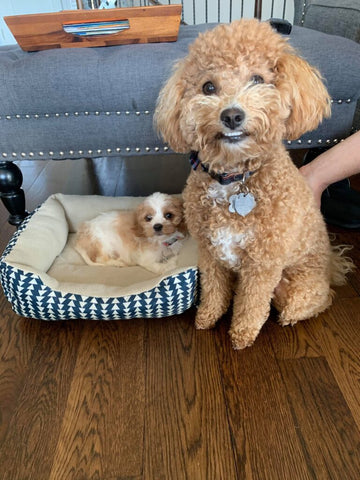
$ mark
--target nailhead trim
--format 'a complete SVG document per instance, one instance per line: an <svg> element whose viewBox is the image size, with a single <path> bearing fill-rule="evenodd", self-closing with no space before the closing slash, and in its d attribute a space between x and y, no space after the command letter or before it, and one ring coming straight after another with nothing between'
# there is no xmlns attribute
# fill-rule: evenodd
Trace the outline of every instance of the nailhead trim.
<svg viewBox="0 0 360 480"><path fill-rule="evenodd" d="M111 116L114 115L119 116L123 113L127 116L133 114L136 116L146 115L150 115L151 112L148 110L142 111L136 111L132 112L128 110L124 112L118 111L113 112L107 111L103 112L99 111L90 112L88 111L80 112L76 111L72 113L69 112L59 113L58 112L50 114L51 113L39 114L28 114L0 115L0 120L5 119L5 120L22 119L29 119L33 118L37 119L54 117L59 118L63 116L66 118L73 117L71 116L78 117L83 115L88 116L92 114L96 116L100 116L103 114L107 116ZM335 103L339 105L344 104L349 104L353 101L350 97L346 99L331 99L331 104Z"/></svg>
<svg viewBox="0 0 360 480"><path fill-rule="evenodd" d="M324 143L329 144L333 143L334 144L339 142L340 141L336 138L334 139L330 139L322 140L324 139L312 140L310 139L306 140L302 140L300 139L291 141L289 140L286 141L287 145L300 144L309 144L307 145L315 144L319 144L319 145Z"/></svg>
<svg viewBox="0 0 360 480"><path fill-rule="evenodd" d="M352 102L353 101L349 98L345 100L343 99L331 99L331 104L336 103L340 105L344 103L348 104Z"/></svg>
<svg viewBox="0 0 360 480"><path fill-rule="evenodd" d="M291 145L295 144L302 145L312 145L319 144L317 145L327 144L325 145L335 144L343 141L343 139L321 139L315 140L307 139L303 140L299 139L291 141L290 140L286 141L287 145ZM94 150L80 150L76 151L72 150L67 151L69 152L62 151L58 151L58 155L62 157L78 155L82 156L87 154L92 155L94 152ZM113 152L119 153L124 150L128 153L132 151L132 148L128 146L127 148L116 147L114 150L109 148L105 149L97 149L96 153L100 155L103 154L110 154ZM6 153L8 152L4 152L0 154L4 158L8 158L8 156L15 158L19 156L23 158L28 157L33 158L36 154L35 152L31 152L27 153L23 152L18 153L16 152ZM161 151L166 152L170 149L166 145L162 147L154 147L153 149L150 147L135 147L134 150L138 153L142 151L149 152L153 151L157 153ZM55 151L49 151L47 156L51 157L55 156ZM45 152L39 151L37 155L41 157L45 156Z"/></svg>
<svg viewBox="0 0 360 480"><path fill-rule="evenodd" d="M304 2L303 4L303 8L301 16L301 25L303 25L305 20L305 9L307 5L305 0Z"/></svg>
<svg viewBox="0 0 360 480"><path fill-rule="evenodd" d="M53 113L37 114L22 114L4 115L0 115L0 120L3 119L9 120L16 119L25 119L23 118L29 119L33 118L37 119L54 117L58 118L63 116L67 118L73 116L78 117L82 115L88 116L92 114L96 116L99 116L103 114L107 116L111 116L114 115L119 116L123 113L128 116L134 114L137 116L146 115L150 115L151 112L149 110L141 111L134 111L132 112L128 110L123 112L119 111L112 112L110 111L100 112L102 111L96 111L92 112L88 111L81 112L77 111L70 113L71 112L58 113L60 112Z"/></svg>

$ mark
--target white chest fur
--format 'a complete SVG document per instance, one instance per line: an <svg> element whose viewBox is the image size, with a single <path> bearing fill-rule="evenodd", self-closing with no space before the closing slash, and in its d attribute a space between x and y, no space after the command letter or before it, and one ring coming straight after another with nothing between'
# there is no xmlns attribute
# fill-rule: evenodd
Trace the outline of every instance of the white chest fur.
<svg viewBox="0 0 360 480"><path fill-rule="evenodd" d="M231 267L239 266L240 262L239 249L244 249L246 246L250 236L249 233L237 233L230 227L224 227L218 229L210 234L210 240L213 246L216 247L217 253L220 259L225 262Z"/></svg>
<svg viewBox="0 0 360 480"><path fill-rule="evenodd" d="M252 239L253 235L252 231L249 228L244 231L238 231L236 227L237 223L235 221L233 225L230 224L224 227L216 228L209 232L209 238L212 244L216 249L219 258L231 267L239 266L241 262L239 254L239 249L245 249L250 240ZM239 187L236 183L224 186L217 183L212 183L208 190L208 196L213 202L213 207L220 206L225 209L228 209L230 196L239 193Z"/></svg>

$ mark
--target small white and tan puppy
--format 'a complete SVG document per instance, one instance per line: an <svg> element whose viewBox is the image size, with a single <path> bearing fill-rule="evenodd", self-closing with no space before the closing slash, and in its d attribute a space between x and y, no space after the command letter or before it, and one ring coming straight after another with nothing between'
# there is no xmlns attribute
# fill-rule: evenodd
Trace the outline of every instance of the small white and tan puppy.
<svg viewBox="0 0 360 480"><path fill-rule="evenodd" d="M76 238L75 247L88 265L131 266L138 265L152 272L160 274L176 267L177 256L182 246L182 241L186 234L186 230L183 213L183 201L179 198L157 192L146 198L135 210L121 210L102 213L93 219L80 225Z"/></svg>

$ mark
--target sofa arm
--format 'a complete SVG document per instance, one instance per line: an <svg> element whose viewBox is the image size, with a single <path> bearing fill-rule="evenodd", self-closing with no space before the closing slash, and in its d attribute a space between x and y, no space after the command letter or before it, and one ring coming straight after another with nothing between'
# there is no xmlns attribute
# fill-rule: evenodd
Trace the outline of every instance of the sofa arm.
<svg viewBox="0 0 360 480"><path fill-rule="evenodd" d="M360 5L359 0L295 0L294 3L295 8L294 23L298 25L330 34L345 37L360 43Z"/></svg>

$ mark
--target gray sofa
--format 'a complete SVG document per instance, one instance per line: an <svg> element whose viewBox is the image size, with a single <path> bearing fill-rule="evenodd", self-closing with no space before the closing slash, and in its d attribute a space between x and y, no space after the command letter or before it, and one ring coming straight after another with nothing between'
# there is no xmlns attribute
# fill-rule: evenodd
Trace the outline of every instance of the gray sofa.
<svg viewBox="0 0 360 480"><path fill-rule="evenodd" d="M10 213L9 222L18 226L26 215L24 195L21 189L22 176L14 161L25 159L58 159L131 155L145 155L169 151L156 134L153 127L153 114L159 89L169 74L173 63L187 53L188 46L200 32L213 25L180 26L178 41L173 43L133 45L99 48L63 49L26 53L16 46L0 47L0 70L2 77L0 84L0 196ZM357 101L360 95L360 45L352 40L301 27L294 26L289 37L290 43L312 64L318 67L325 79L332 99L332 117L323 122L318 129L294 141L286 141L288 148L303 148L333 145L350 134Z"/></svg>
<svg viewBox="0 0 360 480"><path fill-rule="evenodd" d="M359 0L295 0L294 3L295 10L294 15L294 23L301 26L326 33L351 39L359 43L360 41L360 4Z"/></svg>

